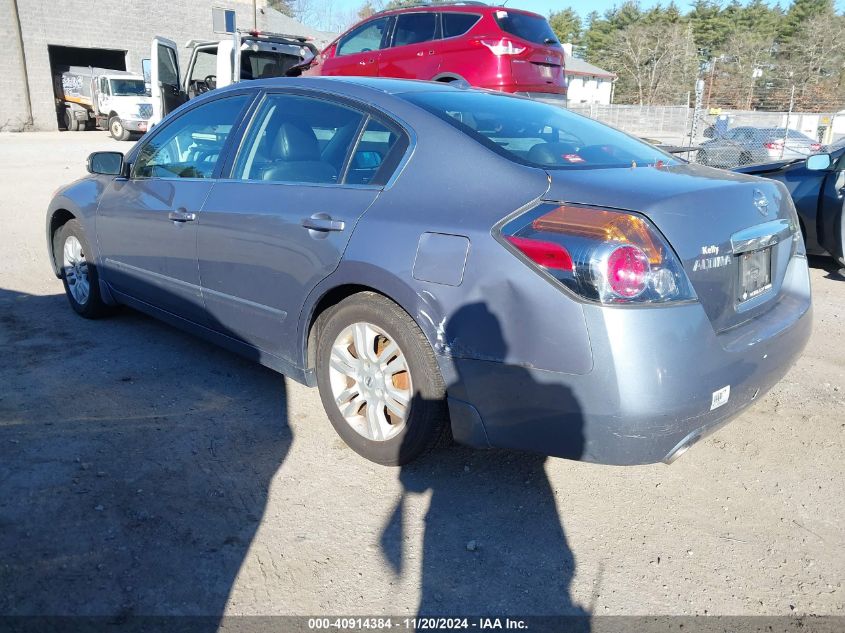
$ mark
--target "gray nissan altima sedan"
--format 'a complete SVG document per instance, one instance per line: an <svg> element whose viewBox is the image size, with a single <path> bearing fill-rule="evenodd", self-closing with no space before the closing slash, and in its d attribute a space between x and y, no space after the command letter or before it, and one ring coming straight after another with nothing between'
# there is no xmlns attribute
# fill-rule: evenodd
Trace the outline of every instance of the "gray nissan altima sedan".
<svg viewBox="0 0 845 633"><path fill-rule="evenodd" d="M631 464L671 461L699 439L737 414L777 383L801 352L811 331L811 298L807 261L793 204L783 184L687 163L609 127L559 108L521 98L434 83L365 78L299 78L249 82L208 93L175 110L126 154L97 152L88 159L90 175L58 191L48 208L47 231L51 261L73 309L84 317L100 317L119 304L131 306L249 357L318 389L329 420L349 446L368 459L384 464L405 464L448 437L472 446L519 449L602 463Z"/></svg>

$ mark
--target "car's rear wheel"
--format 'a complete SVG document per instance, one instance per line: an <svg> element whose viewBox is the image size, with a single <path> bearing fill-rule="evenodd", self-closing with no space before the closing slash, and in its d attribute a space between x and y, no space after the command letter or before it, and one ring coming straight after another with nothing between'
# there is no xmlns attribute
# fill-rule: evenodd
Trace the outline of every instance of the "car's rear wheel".
<svg viewBox="0 0 845 633"><path fill-rule="evenodd" d="M701 165L707 166L711 163L709 157L706 152L700 150L697 154L697 162Z"/></svg>
<svg viewBox="0 0 845 633"><path fill-rule="evenodd" d="M369 460L386 465L399 465L412 461L448 437L448 419L444 385L431 346L415 322L395 303L376 293L367 292L354 295L330 309L318 322L316 368L321 400L335 430L351 448Z"/></svg>
<svg viewBox="0 0 845 633"><path fill-rule="evenodd" d="M106 315L109 311L109 306L104 303L100 294L97 270L90 260L90 250L82 228L77 220L70 220L55 232L53 243L55 260L58 264L66 295L71 306L77 313L86 318L96 318Z"/></svg>

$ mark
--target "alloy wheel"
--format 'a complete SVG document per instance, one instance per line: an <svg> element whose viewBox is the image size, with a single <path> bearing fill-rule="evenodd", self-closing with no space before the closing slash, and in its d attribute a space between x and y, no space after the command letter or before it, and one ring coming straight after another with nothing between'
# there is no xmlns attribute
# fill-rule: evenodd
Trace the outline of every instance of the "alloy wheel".
<svg viewBox="0 0 845 633"><path fill-rule="evenodd" d="M394 338L375 325L365 322L358 322L350 325L340 332L332 346L329 367L329 377L334 400L346 422L359 434L372 441L386 441L400 433L405 425L410 411L413 388L412 378L405 355Z"/></svg>
<svg viewBox="0 0 845 633"><path fill-rule="evenodd" d="M81 305L86 305L90 295L90 285L88 275L88 266L80 240L75 236L70 234L65 241L63 249L63 270L68 289L75 300Z"/></svg>

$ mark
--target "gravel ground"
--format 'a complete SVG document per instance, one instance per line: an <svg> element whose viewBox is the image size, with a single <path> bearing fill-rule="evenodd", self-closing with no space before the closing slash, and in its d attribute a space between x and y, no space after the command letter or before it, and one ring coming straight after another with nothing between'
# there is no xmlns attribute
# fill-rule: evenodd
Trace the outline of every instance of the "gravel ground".
<svg viewBox="0 0 845 633"><path fill-rule="evenodd" d="M621 468L583 464L516 453L448 448L404 470L377 467L359 458L336 438L314 391L130 310L96 323L74 316L48 266L43 214L54 188L83 174L86 154L96 149L129 149L98 132L0 135L0 248L5 254L0 275L0 614L415 614L418 610L470 614L717 614L750 615L845 614L845 466L845 333L845 281L826 260L814 260L815 330L806 353L781 384L747 412L671 465Z"/></svg>

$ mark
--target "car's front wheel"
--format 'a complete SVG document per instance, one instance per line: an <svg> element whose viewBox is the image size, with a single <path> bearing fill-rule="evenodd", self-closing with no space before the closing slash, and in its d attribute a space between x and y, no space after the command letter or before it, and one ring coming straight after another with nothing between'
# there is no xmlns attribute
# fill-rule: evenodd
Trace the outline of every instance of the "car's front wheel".
<svg viewBox="0 0 845 633"><path fill-rule="evenodd" d="M351 448L369 460L385 465L402 465L422 455L448 436L448 419L445 387L431 347L416 323L395 303L376 293L366 292L349 297L324 313L317 325L316 373L322 403L335 430Z"/></svg>
<svg viewBox="0 0 845 633"><path fill-rule="evenodd" d="M77 313L86 318L97 318L109 313L109 306L104 303L100 294L97 270L90 260L90 249L82 228L77 220L70 220L57 230L53 240L54 256L59 268L66 295L71 306Z"/></svg>

